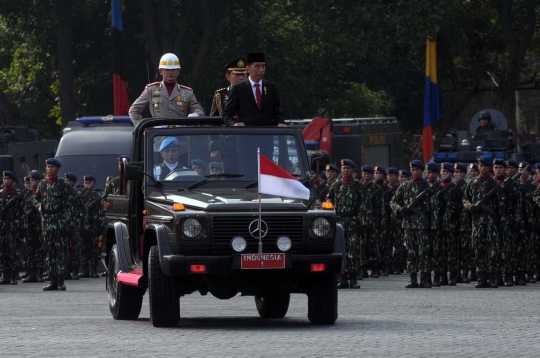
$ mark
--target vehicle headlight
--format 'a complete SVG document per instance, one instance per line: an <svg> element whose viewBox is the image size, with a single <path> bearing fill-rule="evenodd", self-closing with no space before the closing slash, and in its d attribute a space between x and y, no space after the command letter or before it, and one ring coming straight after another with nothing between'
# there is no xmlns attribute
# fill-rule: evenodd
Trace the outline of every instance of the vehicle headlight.
<svg viewBox="0 0 540 358"><path fill-rule="evenodd" d="M200 222L196 219L192 218L187 218L182 224L182 230L185 237L190 238L195 238L200 235L202 230L202 226Z"/></svg>
<svg viewBox="0 0 540 358"><path fill-rule="evenodd" d="M310 230L313 234L318 237L323 237L327 236L330 232L331 228L331 223L325 218L319 217L321 218L317 218L312 222Z"/></svg>
<svg viewBox="0 0 540 358"><path fill-rule="evenodd" d="M287 251L291 248L292 244L292 243L290 238L285 236L280 236L277 240L277 247L282 251Z"/></svg>
<svg viewBox="0 0 540 358"><path fill-rule="evenodd" d="M231 241L231 245L234 251L239 252L240 252L244 251L247 245L246 240L242 237L236 237Z"/></svg>

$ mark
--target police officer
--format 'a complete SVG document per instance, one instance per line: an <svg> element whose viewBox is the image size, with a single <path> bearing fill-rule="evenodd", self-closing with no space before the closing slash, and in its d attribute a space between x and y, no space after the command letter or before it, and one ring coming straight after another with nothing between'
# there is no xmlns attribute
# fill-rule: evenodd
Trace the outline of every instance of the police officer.
<svg viewBox="0 0 540 358"><path fill-rule="evenodd" d="M244 58L236 58L224 66L226 70L225 76L230 85L225 88L221 88L215 91L211 108L210 112L210 116L217 116L215 115L223 116L223 110L226 105L231 87L236 84L245 80L247 75L246 67L246 62Z"/></svg>
<svg viewBox="0 0 540 358"><path fill-rule="evenodd" d="M211 162L209 165L209 169L210 175L215 175L224 173L223 172L223 168L221 164L217 162Z"/></svg>
<svg viewBox="0 0 540 358"><path fill-rule="evenodd" d="M28 277L22 280L23 283L44 282L43 275L45 260L43 249L42 238L41 219L40 214L34 205L33 198L39 183L43 178L40 172L34 170L30 172L30 187L24 198L25 205L26 237L25 239L27 255L27 261Z"/></svg>
<svg viewBox="0 0 540 358"><path fill-rule="evenodd" d="M480 126L479 126L475 129L473 133L472 138L477 140L480 139L486 139L489 131L499 129L490 121L492 120L491 115L488 111L482 111L480 114L479 118Z"/></svg>
<svg viewBox="0 0 540 358"><path fill-rule="evenodd" d="M44 291L59 290L63 291L67 289L64 284L64 275L66 270L68 251L68 238L66 218L69 218L72 209L73 191L63 178L58 178L58 172L62 165L57 159L53 158L46 159L46 169L47 177L39 183L34 196L34 203L40 208L42 215L43 241L45 247L46 261L49 272L50 284L43 288Z"/></svg>
<svg viewBox="0 0 540 358"><path fill-rule="evenodd" d="M378 190L379 186L373 182L374 176L374 168L370 165L364 165L362 168L362 183L368 193L368 197L371 202L371 204L373 211L373 219L368 226L363 248L365 260L362 270L362 277L367 278L371 276L373 278L379 278L380 252L379 246L380 240L380 228L383 210L383 204L382 193ZM371 268L371 275L368 274L368 268Z"/></svg>
<svg viewBox="0 0 540 358"><path fill-rule="evenodd" d="M200 176L205 176L207 171L205 162L203 160L199 159L195 159L191 161L192 165L192 169L197 172Z"/></svg>
<svg viewBox="0 0 540 358"><path fill-rule="evenodd" d="M436 213L438 210L438 204L435 196L429 192L430 185L421 177L426 165L417 159L410 162L410 169L412 176L412 180L405 182L398 188L396 193L391 202L391 206L394 211L401 214L403 218L402 223L402 227L405 233L405 239L407 250L407 270L410 275L410 281L405 288L416 288L420 287L417 280L417 272L421 271L421 279L422 287L431 288L429 268L430 267L429 258L429 230L436 227ZM422 198L417 199L421 194Z"/></svg>
<svg viewBox="0 0 540 358"><path fill-rule="evenodd" d="M117 176L108 181L108 182L102 196L104 202L106 200L108 195L113 194L117 194L120 188L120 176ZM130 161L130 157L131 156L123 154L125 155L121 155L117 158L118 160L118 168L119 172L120 172L122 168L123 158L124 160L125 158L128 163Z"/></svg>
<svg viewBox="0 0 540 358"><path fill-rule="evenodd" d="M356 169L356 165L351 159L343 159L341 162L342 176L340 180L336 180L330 187L328 192L327 201L331 202L335 208L339 223L343 225L345 236L345 249L346 253L344 273L340 277L338 288L342 289L346 288L359 289L360 287L357 281L357 274L362 266L362 239L366 233L365 229L369 224L372 213L371 203L364 187L359 181L353 178L353 173Z"/></svg>
<svg viewBox="0 0 540 358"><path fill-rule="evenodd" d="M9 284L16 285L19 272L19 267L18 252L20 231L24 224L24 210L22 197L17 192L15 185L18 181L17 175L13 171L5 170L3 173L3 188L0 193L0 267L2 268L3 278L0 282L0 284Z"/></svg>
<svg viewBox="0 0 540 358"><path fill-rule="evenodd" d="M179 169L187 169L179 160L181 154L180 150L180 146L181 142L177 137L168 137L163 140L159 148L160 154L164 161L159 165L154 165L154 178L157 180L163 180L172 172Z"/></svg>
<svg viewBox="0 0 540 358"><path fill-rule="evenodd" d="M148 84L140 96L134 101L129 110L129 115L135 127L143 120L141 113L144 109L148 107L153 118L172 118L201 116L205 115L203 108L197 100L192 89L183 85L177 84L177 79L181 71L180 62L177 56L171 53L167 53L161 57L159 65L159 72L163 79L162 81Z"/></svg>

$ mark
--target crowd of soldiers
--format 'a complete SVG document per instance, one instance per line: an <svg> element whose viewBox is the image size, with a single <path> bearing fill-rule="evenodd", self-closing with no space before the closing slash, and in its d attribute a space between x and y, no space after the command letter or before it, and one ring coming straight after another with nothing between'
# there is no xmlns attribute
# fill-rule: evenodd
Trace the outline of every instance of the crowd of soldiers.
<svg viewBox="0 0 540 358"><path fill-rule="evenodd" d="M24 179L24 189L19 192L16 188L19 178L13 171L3 170L3 182L0 194L0 210L2 217L0 223L0 268L2 275L0 284L17 285L19 278L24 283L29 283L50 281L43 291L66 290L64 279L95 278L101 277L96 272L100 257L99 237L107 229L101 195L94 190L96 179L91 175L84 176L84 189L76 190L77 176L68 171L63 179L57 175L62 164L56 159L50 157L46 162L46 178L38 170L32 170ZM21 271L26 275L20 276Z"/></svg>
<svg viewBox="0 0 540 358"><path fill-rule="evenodd" d="M526 162L498 159L482 156L476 164L423 162L418 160L411 160L409 170L365 165L359 170L353 160L343 159L340 168L333 164L327 165L325 173L312 172L318 200L331 202L336 210L338 221L344 228L346 252L345 269L339 280L338 288L360 288L358 280L408 272L411 278L406 288L428 288L477 281L476 288L493 288L536 283L540 276L540 245L539 241L540 217L540 162L533 166Z"/></svg>

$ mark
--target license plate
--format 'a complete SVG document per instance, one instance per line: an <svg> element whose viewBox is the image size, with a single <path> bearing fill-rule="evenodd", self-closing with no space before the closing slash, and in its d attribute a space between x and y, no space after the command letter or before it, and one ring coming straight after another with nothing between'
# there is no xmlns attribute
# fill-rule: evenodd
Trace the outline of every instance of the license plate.
<svg viewBox="0 0 540 358"><path fill-rule="evenodd" d="M281 269L285 268L285 254L283 253L272 254L270 253L265 254L241 254L241 269Z"/></svg>

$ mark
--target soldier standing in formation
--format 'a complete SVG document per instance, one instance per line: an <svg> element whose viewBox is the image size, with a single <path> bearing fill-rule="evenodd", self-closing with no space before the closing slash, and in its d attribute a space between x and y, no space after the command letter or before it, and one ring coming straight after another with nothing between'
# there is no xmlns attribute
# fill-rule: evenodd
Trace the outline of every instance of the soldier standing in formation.
<svg viewBox="0 0 540 358"><path fill-rule="evenodd" d="M374 166L374 181L377 186L377 196L379 196L382 206L382 210L380 216L378 248L380 260L377 269L377 274L386 277L391 269L392 250L393 244L392 242L388 241L388 232L391 218L390 211L391 213L390 202L386 200L385 192L388 190L387 170L383 167L379 166Z"/></svg>
<svg viewBox="0 0 540 358"><path fill-rule="evenodd" d="M387 227L387 239L392 256L391 263L392 264L389 268L393 274L400 275L403 271L406 258L405 248L403 240L403 233L401 229L401 218L392 209L390 205L391 200L395 194L400 184L399 181L399 171L393 167L389 167L387 170L388 187L383 194L385 203L388 226Z"/></svg>
<svg viewBox="0 0 540 358"><path fill-rule="evenodd" d="M460 247L459 264L462 270L460 279L456 276L456 283L469 283L474 280L476 282L476 270L474 264L474 260L473 249L471 240L472 230L471 214L460 205L459 216L459 223L458 228ZM462 200L464 190L467 184L467 165L460 163L456 163L454 166L454 170L455 185L459 188L461 199ZM469 176L470 178L478 176L478 165L474 163L469 165ZM470 270L472 276L468 276Z"/></svg>
<svg viewBox="0 0 540 358"><path fill-rule="evenodd" d="M197 100L192 89L183 85L177 84L177 79L181 72L180 62L177 56L171 53L167 53L160 58L159 68L159 72L163 79L162 81L148 84L140 96L134 101L129 110L129 115L135 127L142 121L142 111L148 107L153 118L176 118L183 117L204 116L205 112L200 104Z"/></svg>
<svg viewBox="0 0 540 358"><path fill-rule="evenodd" d="M540 209L535 203L533 199L533 194L537 187L532 180L532 166L526 162L521 162L518 169L522 172L519 183L521 185L522 215L525 232L522 249L523 251L524 269L527 275L526 283L537 283L537 278L535 275L538 262L539 238L537 233L540 221Z"/></svg>
<svg viewBox="0 0 540 358"><path fill-rule="evenodd" d="M26 264L28 272L27 278L23 279L22 283L44 282L43 274L45 259L42 239L41 218L39 213L33 202L33 195L35 194L38 184L44 177L36 170L30 172L30 188L23 198L24 202L26 235L25 237L26 247Z"/></svg>
<svg viewBox="0 0 540 358"><path fill-rule="evenodd" d="M371 268L371 278L379 278L378 270L380 263L380 254L379 250L380 234L379 235L383 209L383 205L382 194L379 189L379 186L373 182L374 176L374 168L369 165L364 165L362 168L362 183L367 192L370 199L373 214L373 218L369 223L363 244L364 262L362 270L362 277L366 278L370 277L367 269Z"/></svg>
<svg viewBox="0 0 540 358"><path fill-rule="evenodd" d="M352 160L346 159L341 160L342 178L334 182L329 189L327 200L333 204L336 211L338 222L343 225L345 236L345 242L346 260L344 273L340 276L339 289L348 288L358 289L360 286L357 281L357 275L362 267L362 238L366 228L369 224L372 213L371 203L365 188L358 180L353 179L353 174L356 169L356 165Z"/></svg>
<svg viewBox="0 0 540 358"><path fill-rule="evenodd" d="M236 84L245 80L247 75L246 67L246 62L244 58L238 58L233 60L223 67L227 70L225 76L230 85L227 87L216 90L213 99L210 112L210 116L223 116L223 111L226 105L229 98L229 93L232 86Z"/></svg>
<svg viewBox="0 0 540 358"><path fill-rule="evenodd" d="M83 192L76 190L77 176L71 172L67 172L65 175L65 180L72 189L72 194L74 199L72 203L72 210L68 221L69 251L67 269L64 276L64 279L70 279L79 280L79 267L81 263L81 245L80 228L81 216L85 210L81 205L80 197Z"/></svg>

